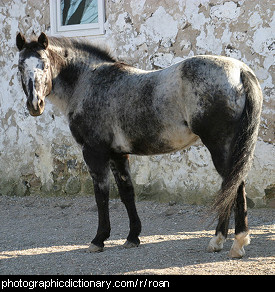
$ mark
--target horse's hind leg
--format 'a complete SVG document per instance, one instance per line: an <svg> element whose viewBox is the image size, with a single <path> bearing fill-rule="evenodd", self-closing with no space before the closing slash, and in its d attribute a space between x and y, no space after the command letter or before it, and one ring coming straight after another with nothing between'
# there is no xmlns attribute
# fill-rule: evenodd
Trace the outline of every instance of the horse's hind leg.
<svg viewBox="0 0 275 292"><path fill-rule="evenodd" d="M98 211L98 226L97 233L95 237L92 241L88 251L93 252L98 252L103 251L104 241L109 237L111 228L110 229L109 210L109 174L110 170L109 163L109 159L107 154L102 152L96 152L88 146L83 146L83 153L84 159L88 167L90 173L93 179L95 195Z"/></svg>
<svg viewBox="0 0 275 292"><path fill-rule="evenodd" d="M243 246L249 244L248 226L247 217L246 195L245 192L244 182L242 181L238 188L236 196L235 207L235 239L229 254L230 257L239 258L244 255L244 251ZM222 192L226 187L225 182L227 177L230 173L233 167L234 167L229 160L230 155L228 155L229 151L225 142L223 147L221 144L215 146L204 143L210 151L214 164L218 172L222 177L224 181L221 187ZM219 220L216 229L215 235L210 241L208 246L207 251L212 252L223 250L222 249L225 241L227 237L230 214L232 210L232 206L229 205L227 212L228 216L219 216Z"/></svg>
<svg viewBox="0 0 275 292"><path fill-rule="evenodd" d="M216 228L215 236L211 239L208 245L207 250L209 252L217 252L222 250L223 249L223 245L227 237L228 230L228 226L229 220L221 220L219 217L219 221L218 224Z"/></svg>
<svg viewBox="0 0 275 292"><path fill-rule="evenodd" d="M137 213L134 197L134 190L131 179L130 175L129 162L128 155L115 154L111 158L111 168L113 172L118 188L120 196L122 201L125 205L129 217L130 225L130 231L126 241L124 245L125 248L135 247L139 245L140 241L138 237L141 231L141 223Z"/></svg>
<svg viewBox="0 0 275 292"><path fill-rule="evenodd" d="M235 210L235 239L233 244L229 253L229 256L233 258L241 258L245 253L243 246L244 248L244 246L249 244L250 241L248 231L247 210L246 199L245 186L243 181L239 186L236 200L234 212Z"/></svg>
<svg viewBox="0 0 275 292"><path fill-rule="evenodd" d="M248 231L247 210L245 188L243 181L238 188L237 194L234 211L235 213L235 239L228 255L233 258L241 258L245 253L244 246L249 244L250 241ZM226 240L228 229L229 218L227 216L227 219L223 219L219 218L219 222L217 226L215 236L211 239L207 249L210 252L219 251L223 248L223 244Z"/></svg>
<svg viewBox="0 0 275 292"><path fill-rule="evenodd" d="M217 252L222 250L223 249L223 245L226 240L228 233L229 218L224 218L220 216L218 220L218 223L216 228L215 235L210 241L208 246L207 249L208 252Z"/></svg>
<svg viewBox="0 0 275 292"><path fill-rule="evenodd" d="M214 165L216 169L223 179L226 177L228 170L228 156L229 150L227 146L230 140L230 138L224 140L220 139L220 142L215 141L215 143L210 143L207 138L202 138L203 143L204 143L210 152ZM223 216L219 216L218 222L215 233L215 236L211 239L207 248L207 252L217 252L222 250L224 242L225 242L228 234L229 217L225 219ZM223 182L221 188L225 187Z"/></svg>

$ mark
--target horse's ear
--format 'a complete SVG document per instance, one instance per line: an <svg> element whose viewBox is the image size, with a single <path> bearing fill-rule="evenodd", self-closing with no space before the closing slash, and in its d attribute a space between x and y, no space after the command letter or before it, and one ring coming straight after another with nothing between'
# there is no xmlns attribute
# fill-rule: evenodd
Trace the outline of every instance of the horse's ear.
<svg viewBox="0 0 275 292"><path fill-rule="evenodd" d="M48 46L48 38L45 33L42 32L38 38L38 42L45 50Z"/></svg>
<svg viewBox="0 0 275 292"><path fill-rule="evenodd" d="M19 51L21 51L23 48L26 42L25 37L20 33L22 32L19 32L16 37L16 44Z"/></svg>

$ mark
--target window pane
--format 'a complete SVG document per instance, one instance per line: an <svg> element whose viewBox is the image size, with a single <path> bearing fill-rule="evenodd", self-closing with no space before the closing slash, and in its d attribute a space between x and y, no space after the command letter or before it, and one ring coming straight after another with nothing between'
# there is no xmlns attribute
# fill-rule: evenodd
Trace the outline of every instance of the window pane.
<svg viewBox="0 0 275 292"><path fill-rule="evenodd" d="M62 25L86 24L93 23L98 23L98 5L97 0L61 0L61 19Z"/></svg>

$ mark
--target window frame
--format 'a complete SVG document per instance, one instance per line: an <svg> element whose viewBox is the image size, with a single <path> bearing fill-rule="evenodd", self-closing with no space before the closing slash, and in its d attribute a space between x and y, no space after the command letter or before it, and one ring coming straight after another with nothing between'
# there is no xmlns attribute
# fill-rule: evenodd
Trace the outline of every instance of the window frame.
<svg viewBox="0 0 275 292"><path fill-rule="evenodd" d="M62 26L61 23L61 7L60 9L61 0L50 0L50 19L51 35L54 36L76 37L87 36L101 36L105 34L104 24L105 22L105 0L97 0L98 4L98 23L80 24Z"/></svg>

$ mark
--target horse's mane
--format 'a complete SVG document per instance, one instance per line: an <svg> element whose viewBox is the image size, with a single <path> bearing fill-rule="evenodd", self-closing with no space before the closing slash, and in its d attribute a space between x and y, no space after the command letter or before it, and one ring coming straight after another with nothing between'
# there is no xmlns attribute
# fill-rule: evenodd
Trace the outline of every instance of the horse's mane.
<svg viewBox="0 0 275 292"><path fill-rule="evenodd" d="M49 45L60 47L67 49L69 48L73 50L77 50L90 54L95 57L104 61L109 62L116 62L117 60L111 55L110 51L106 48L101 48L98 46L92 44L87 41L81 39L73 38L72 39L61 37L48 37L49 41Z"/></svg>

